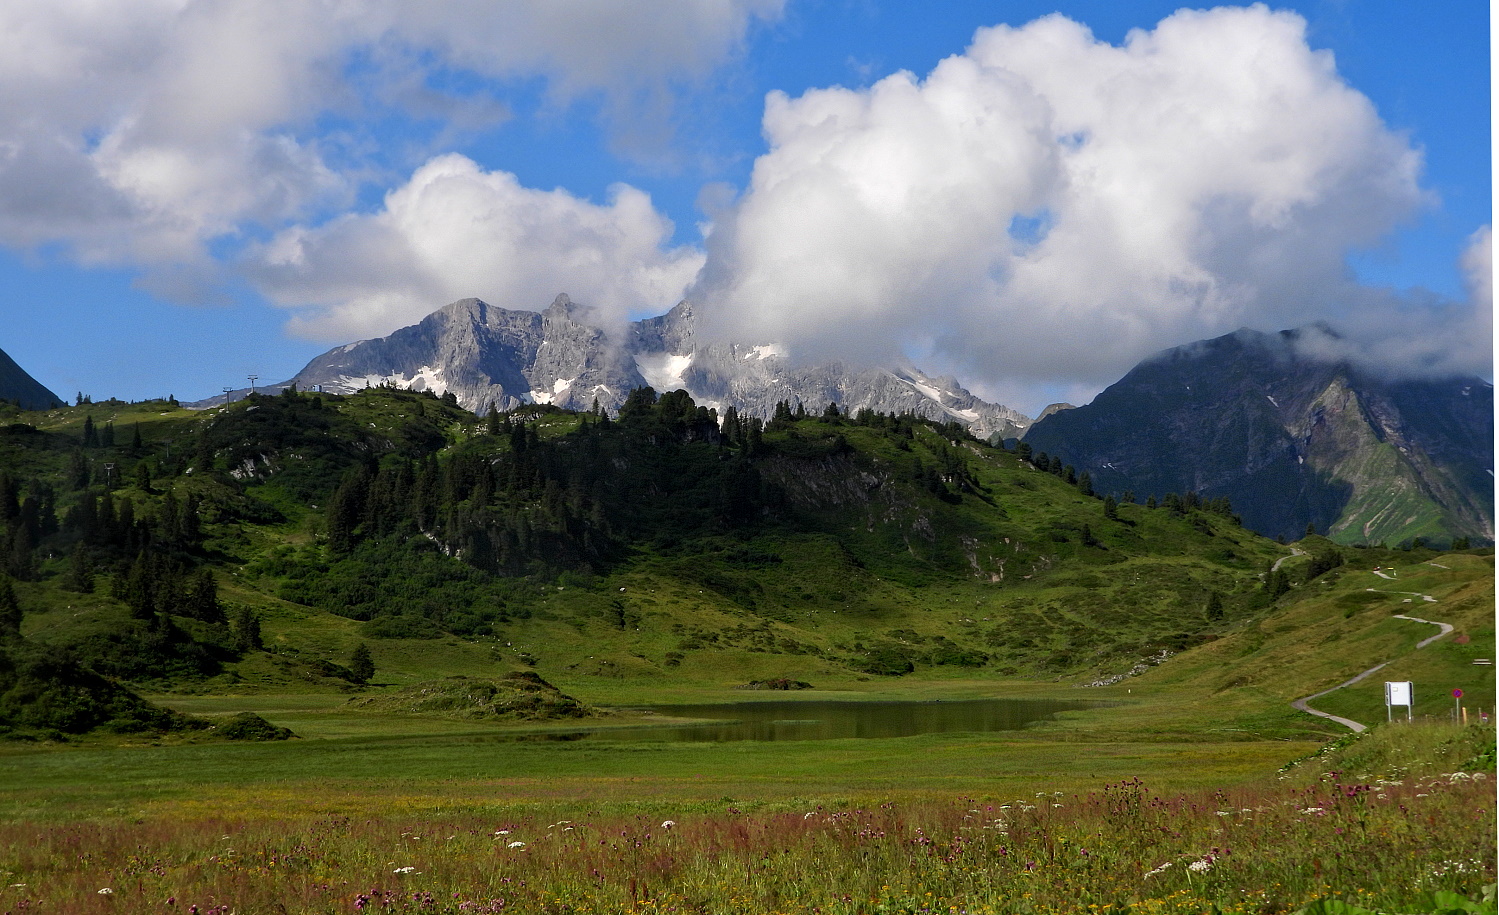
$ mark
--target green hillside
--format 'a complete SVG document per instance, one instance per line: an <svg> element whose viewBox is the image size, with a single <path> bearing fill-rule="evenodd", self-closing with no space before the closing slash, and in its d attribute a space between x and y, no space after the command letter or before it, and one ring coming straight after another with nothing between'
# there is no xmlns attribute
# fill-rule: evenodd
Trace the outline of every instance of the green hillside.
<svg viewBox="0 0 1499 915"><path fill-rule="evenodd" d="M785 679L822 686L913 677L924 681L1031 680L1108 685L1173 659L1251 640L1311 588L1304 585L1358 552L1320 540L1274 575L1269 567L1290 551L1242 528L1228 503L1175 495L1149 507L1096 497L1087 476L974 440L959 427L899 416L782 410L769 422L712 414L681 393L636 392L617 418L541 407L478 418L432 395L378 388L349 397L290 392L194 413L167 402L88 404L0 418L0 561L23 613L4 650L15 657L43 651L118 683L154 693L349 694L455 676L492 677L526 669L591 702ZM361 675L350 661L362 645L375 669ZM39 726L11 715L4 725L22 731Z"/></svg>

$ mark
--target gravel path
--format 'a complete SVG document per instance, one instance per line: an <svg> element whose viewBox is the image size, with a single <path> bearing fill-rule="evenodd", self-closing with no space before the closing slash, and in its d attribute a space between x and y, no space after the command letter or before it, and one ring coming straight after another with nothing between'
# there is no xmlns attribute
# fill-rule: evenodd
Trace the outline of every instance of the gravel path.
<svg viewBox="0 0 1499 915"><path fill-rule="evenodd" d="M1291 702L1293 707L1303 712L1333 721L1349 728L1355 732L1363 732L1368 726L1355 721L1311 708L1308 704L1311 701L1357 683L1387 666L1389 662L1384 662L1361 673L1349 680L1316 694ZM1438 626L1440 630L1437 634L1429 637L1417 643L1416 648L1421 649L1452 632L1454 627L1449 624L1417 618L1397 613L1394 618ZM1425 601L1435 602L1435 598L1410 592L1383 592L1387 593L1407 593L1422 597Z"/></svg>

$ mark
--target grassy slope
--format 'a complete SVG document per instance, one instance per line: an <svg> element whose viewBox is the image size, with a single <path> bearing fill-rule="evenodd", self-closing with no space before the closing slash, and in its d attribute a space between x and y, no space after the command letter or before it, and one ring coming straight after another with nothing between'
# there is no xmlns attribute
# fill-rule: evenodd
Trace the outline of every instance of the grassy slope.
<svg viewBox="0 0 1499 915"><path fill-rule="evenodd" d="M1441 711L1435 700L1450 678L1492 695L1492 672L1463 666L1467 654L1493 657L1492 554L1353 553L1395 567L1400 589L1432 594L1439 603L1401 604L1366 587L1397 588L1354 564L1302 587L1271 608L1256 608L1260 571L1288 550L1210 515L1196 515L1205 531L1163 511L1120 505L1118 522L1104 519L1100 503L1011 455L964 445L969 471L993 504L968 495L956 506L886 484L887 502L807 495L802 529L767 528L748 542L755 551L778 559L771 570L746 570L719 560L711 542L691 554L646 552L587 586L537 582L527 600L531 617L478 639L367 639L361 623L285 602L274 596L278 581L247 575L240 562L276 545L317 543L319 516L290 497L275 476L250 490L280 506L287 519L272 525L210 525L211 544L226 560L217 569L224 600L254 606L277 653L253 653L215 680L180 684L157 699L182 711L216 716L252 709L312 740L266 747L168 746L121 755L104 749L56 753L6 749L4 782L26 785L10 814L146 803L155 796L208 798L261 789L273 780L294 784L287 803L305 803L309 789L333 806L353 804L363 783L429 798L440 795L477 799L503 778L516 797L856 797L892 791L1004 791L1032 782L1043 771L1059 786L1149 774L1168 785L1200 786L1240 780L1303 752L1339 729L1290 710L1288 701L1329 686L1387 657L1398 657L1390 671L1417 681L1418 713ZM754 698L731 687L768 676L812 680L821 695L916 698L1009 695L1080 695L1077 685L1165 649L1176 654L1156 670L1085 695L1127 704L1094 712L1069 713L1055 725L1016 734L797 745L794 763L783 747L600 747L488 743L478 737L504 728L405 716L374 716L349 710L351 686L326 677L311 676L301 657L344 662L354 645L368 640L376 659L376 685L367 693L446 675L491 676L535 662L536 671L585 702L609 704ZM121 610L101 595L80 598L42 583L20 585L27 637L62 637ZM900 645L925 658L938 639L985 652L992 657L984 667L917 663L916 673L887 679L853 671L846 662L875 643ZM931 432L920 433L911 453L870 430L843 427L869 471L894 477L915 454L930 462L943 444ZM201 416L160 406L118 407L117 436L137 417L152 448L188 441ZM1429 627L1387 619L1391 609L1451 622L1467 635L1411 655L1412 635ZM407 406L381 398L351 398L350 418L365 428L396 425ZM1318 706L1368 721L1380 709L1356 690L1324 699ZM86 406L33 417L53 429L76 430ZM472 428L448 416L449 437L461 447L482 447ZM1210 590L1223 594L1227 612L1216 622L1201 611ZM557 416L540 420L550 434L561 434L577 421ZM849 468L803 478L833 486ZM601 612L620 600L626 612L621 626ZM35 473L55 470L58 456L34 461ZM262 788L237 786L247 770Z"/></svg>

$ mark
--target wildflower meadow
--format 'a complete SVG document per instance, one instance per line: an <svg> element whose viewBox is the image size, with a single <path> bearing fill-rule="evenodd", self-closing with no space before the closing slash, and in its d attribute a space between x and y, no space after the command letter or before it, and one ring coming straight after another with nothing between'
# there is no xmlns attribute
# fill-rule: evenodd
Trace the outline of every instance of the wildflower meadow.
<svg viewBox="0 0 1499 915"><path fill-rule="evenodd" d="M258 816L254 810L177 817L169 808L149 818L109 818L46 824L18 822L0 826L5 875L0 911L11 913L191 913L197 915L268 913L704 913L870 915L877 913L1134 913L1138 915L1492 912L1496 836L1493 762L1470 771L1420 771L1420 766L1346 769L1351 749L1339 746L1253 784L1211 791L1159 793L1137 778L1082 792L1048 791L1043 778L1024 796L962 796L833 805L679 803L478 805L427 816L405 810L384 812L376 795L363 815ZM1469 733L1463 739L1493 743L1492 726Z"/></svg>

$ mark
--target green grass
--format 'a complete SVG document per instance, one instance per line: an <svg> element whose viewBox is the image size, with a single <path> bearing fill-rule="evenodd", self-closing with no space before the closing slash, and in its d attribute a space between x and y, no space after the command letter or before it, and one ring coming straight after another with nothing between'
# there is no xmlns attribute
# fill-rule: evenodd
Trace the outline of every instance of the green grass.
<svg viewBox="0 0 1499 915"><path fill-rule="evenodd" d="M1433 912L1439 900L1474 899L1494 877L1494 770L1450 774L1493 739L1493 728L1387 728L1305 757L1277 778L1249 745L1109 745L1081 755L1076 744L937 738L775 747L508 745L462 739L313 741L250 747L183 747L5 756L6 765L27 759L32 788L8 797L11 815L0 827L8 903L46 904L70 912L152 913L194 905L238 911L573 912L855 913L945 911L984 913L1131 911L1151 915L1279 913L1319 900L1336 900L1378 911Z"/></svg>
<svg viewBox="0 0 1499 915"><path fill-rule="evenodd" d="M852 452L829 449L830 430L811 422L769 437L790 449L762 471L783 481L788 513L750 530L639 544L608 569L489 582L507 615L474 637L374 638L364 622L283 600L281 562L322 555L321 516L300 493L319 482L312 470L243 483L201 474L174 482L212 495L206 552L226 603L256 610L268 650L230 659L217 677L150 684L153 701L218 722L248 710L299 736L276 744L225 743L208 733L81 737L62 744L0 744L0 867L9 871L6 905L43 893L64 911L161 912L165 898L250 911L351 912L360 893L395 911L448 911L508 894L511 911L914 912L952 904L971 912L1086 911L1117 903L1138 912L1283 912L1319 897L1413 909L1433 891L1472 892L1494 876L1491 857L1475 871L1453 869L1492 837L1492 781L1418 792L1415 782L1479 761L1492 729L1442 730L1452 688L1492 697L1494 641L1492 552L1346 550L1347 564L1304 584L1305 557L1286 563L1298 585L1272 605L1262 595L1261 573L1288 550L1214 515L1123 505L1110 521L1098 501L1004 453L918 428L908 443L871 428L840 426ZM412 687L446 676L495 677L528 669L593 707L800 697L735 690L750 681L784 677L813 683L808 699L1088 698L1114 702L1020 732L762 744L551 741L540 738L575 724L463 720L391 706ZM431 399L380 391L342 400L342 423L403 449L436 434L449 454L507 448ZM100 592L86 597L61 590L66 558L43 559L40 581L17 584L27 641L65 643L116 627L129 611ZM1288 705L1384 661L1382 673L1315 705L1372 724L1383 720L1382 680L1414 680L1419 721L1325 751L1344 729ZM227 451L249 404L207 414L113 403L117 439L138 417L151 459L190 445L201 423L221 417ZM1295 813L1330 798L1328 775L1337 765L1367 781L1404 773L1413 780L1364 815L1340 800L1336 820ZM1011 824L1010 839L953 853L972 810L1022 802L1037 809ZM945 499L907 483L917 460L936 465L948 448L962 453L972 491ZM672 861L621 856L614 837L669 818L684 823ZM3 466L59 480L68 450L7 439L0 443ZM374 653L375 682L362 688L319 672L318 662L344 664L361 641ZM610 853L548 842L548 822L589 822ZM1137 778L1153 821L1120 821L1111 799ZM510 821L533 835L530 857L502 856L492 832ZM76 436L87 406L31 415L40 426ZM343 450L291 422L301 448L334 464ZM1432 626L1392 619L1397 611L1457 626L1451 637L1415 651ZM1197 873L1184 869L1232 838L1240 858ZM442 855L412 856L411 834L455 836ZM579 420L546 412L537 419L544 441L560 440ZM870 659L889 655L911 662L908 676L872 674ZM842 828L855 821L900 841L869 846ZM1218 818L1227 798L1267 816ZM1357 872L1324 848L1383 867ZM1066 796L1062 809L1035 803L1039 791ZM406 860L429 880L396 879ZM149 513L160 495L131 492ZM1098 852L1092 861L1060 854L1081 847ZM599 723L635 724L625 712Z"/></svg>

